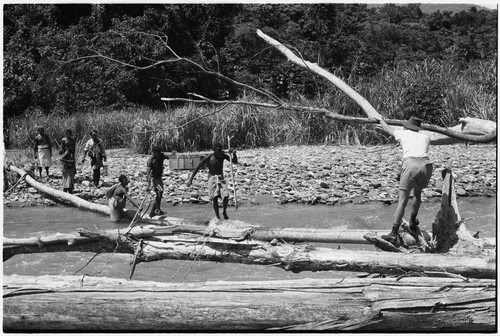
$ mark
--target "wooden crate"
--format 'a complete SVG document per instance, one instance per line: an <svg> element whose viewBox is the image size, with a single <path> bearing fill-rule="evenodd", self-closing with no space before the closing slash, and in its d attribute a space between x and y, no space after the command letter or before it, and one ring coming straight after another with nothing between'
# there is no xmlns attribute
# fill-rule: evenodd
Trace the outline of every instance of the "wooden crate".
<svg viewBox="0 0 500 336"><path fill-rule="evenodd" d="M194 170L198 165L201 161L208 153L181 153L169 158L169 166L170 170ZM203 165L200 169L206 168L206 165Z"/></svg>

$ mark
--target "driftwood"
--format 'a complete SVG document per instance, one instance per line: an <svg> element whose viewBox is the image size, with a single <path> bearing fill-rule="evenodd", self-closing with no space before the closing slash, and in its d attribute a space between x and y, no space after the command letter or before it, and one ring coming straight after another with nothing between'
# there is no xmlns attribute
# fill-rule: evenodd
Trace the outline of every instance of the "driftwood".
<svg viewBox="0 0 500 336"><path fill-rule="evenodd" d="M9 165L9 170L17 173L30 185L39 191L51 197L65 201L73 204L77 207L100 213L107 215L110 213L109 208L107 205L98 204L87 201L80 198L74 195L58 190L52 188L41 183L37 181L32 177L24 170L17 167L13 165Z"/></svg>
<svg viewBox="0 0 500 336"><path fill-rule="evenodd" d="M496 256L496 242L493 242L492 239L484 238L479 239L472 236L463 222L458 209L453 176L451 170L447 169L443 171L443 177L442 198L441 207L432 225L435 248L438 252L443 253L450 252L448 253L475 255L492 256Z"/></svg>
<svg viewBox="0 0 500 336"><path fill-rule="evenodd" d="M358 104L369 118L376 120L382 118L382 117L368 101L344 82L340 79L324 69L318 66L318 64L307 61L299 57L278 41L265 34L261 31L257 30L257 35L281 52L288 60L321 76L339 88ZM425 130L442 134L462 141L475 142L493 142L496 138L496 127L485 135L467 134L454 128L447 128L423 123L421 127ZM467 124L467 119L463 121Z"/></svg>
<svg viewBox="0 0 500 336"><path fill-rule="evenodd" d="M492 280L477 280L447 279L431 277L316 279L241 282L167 283L70 276L44 276L40 277L4 276L3 305L3 327L5 332L25 332L164 331L181 330L202 331L237 331L252 330L283 331L306 330L436 332L469 332L473 331L494 332L496 328L496 282Z"/></svg>
<svg viewBox="0 0 500 336"><path fill-rule="evenodd" d="M444 271L468 277L481 278L496 278L496 263L494 258L479 258L449 255L412 253L401 253L342 250L303 244L296 245L284 244L280 245L252 239L241 241L224 238L218 238L214 235L199 235L190 233L180 234L169 234L164 227L147 226L135 227L128 233L128 229L100 231L77 230L79 234L72 237L65 235L57 239L35 239L24 245L4 245L4 259L20 253L29 253L75 251L136 254L136 262L147 262L165 259L199 260L264 265L270 265L294 272L335 270L393 274L404 274L409 272ZM142 249L137 252L138 239L142 239ZM38 240L46 244L35 244ZM87 236L87 240L80 238Z"/></svg>

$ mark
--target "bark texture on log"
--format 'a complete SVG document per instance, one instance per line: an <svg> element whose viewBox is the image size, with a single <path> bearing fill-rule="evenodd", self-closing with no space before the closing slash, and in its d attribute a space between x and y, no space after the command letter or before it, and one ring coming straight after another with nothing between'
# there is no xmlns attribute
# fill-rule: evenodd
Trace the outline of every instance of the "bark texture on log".
<svg viewBox="0 0 500 336"><path fill-rule="evenodd" d="M320 279L237 282L173 283L148 282L103 278L48 276L40 277L4 276L3 319L4 331L26 332L67 331L170 331L174 330L209 331L257 331L324 330L452 332L478 331L493 332L496 328L496 282L492 280L470 280L465 282L459 279L423 278Z"/></svg>
<svg viewBox="0 0 500 336"><path fill-rule="evenodd" d="M137 262L146 262L165 259L196 260L264 265L271 265L295 272L336 270L394 274L404 274L408 272L445 271L468 277L483 278L496 278L496 264L494 258L477 258L448 255L380 252L343 250L315 246L308 244L292 245L288 244L276 245L261 241L249 239L242 241L190 234L153 234L151 238L143 240L143 247L137 255ZM115 230L94 232L81 230L79 234L92 239L87 243L80 241L78 245L68 245L61 241L54 244L21 246L15 246L4 249L4 257L19 253L29 253L63 251L110 252L136 254L138 239L147 237L146 232L154 232L153 225L143 228L136 227L137 236Z"/></svg>

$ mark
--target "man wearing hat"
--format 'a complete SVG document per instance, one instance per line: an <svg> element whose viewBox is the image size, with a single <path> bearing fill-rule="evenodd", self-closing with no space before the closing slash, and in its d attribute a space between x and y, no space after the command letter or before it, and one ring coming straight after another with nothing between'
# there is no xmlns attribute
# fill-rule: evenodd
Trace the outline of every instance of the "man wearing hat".
<svg viewBox="0 0 500 336"><path fill-rule="evenodd" d="M106 160L106 153L102 142L97 135L97 131L91 129L90 133L91 137L85 145L84 150L83 158L81 162L83 164L87 155L91 158L91 166L93 170L93 183L95 187L99 187L100 174L100 170Z"/></svg>
<svg viewBox="0 0 500 336"><path fill-rule="evenodd" d="M50 139L48 135L44 131L44 126L37 126L38 134L35 139L34 146L35 157L39 158L38 159L38 167L40 178L42 178L42 168L45 167L47 178L49 178L49 168L52 164L52 147Z"/></svg>
<svg viewBox="0 0 500 336"><path fill-rule="evenodd" d="M416 218L421 204L421 198L422 190L427 187L433 171L433 164L429 159L428 152L430 141L429 137L423 133L419 133L422 119L413 116L403 123L404 129L395 129L390 126L382 119L380 119L380 124L385 132L395 137L396 140L400 142L403 152L403 161L401 171L399 187L399 198L397 207L394 215L394 219L391 234L382 236L382 238L396 245L402 245L402 240L398 233L410 195L412 189L414 198L410 220L410 230L415 234L419 232L418 227L419 222Z"/></svg>

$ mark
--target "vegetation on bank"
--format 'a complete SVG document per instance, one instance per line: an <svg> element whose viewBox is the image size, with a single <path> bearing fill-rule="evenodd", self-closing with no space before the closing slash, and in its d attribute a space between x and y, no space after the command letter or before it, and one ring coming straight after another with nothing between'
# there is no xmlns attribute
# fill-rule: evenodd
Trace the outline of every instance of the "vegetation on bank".
<svg viewBox="0 0 500 336"><path fill-rule="evenodd" d="M225 108L195 104L186 104L178 107L166 105L163 109L142 108L104 109L84 113L62 114L54 113L46 115L42 112L25 114L9 119L9 135L11 148L29 148L36 134L35 125L44 125L55 144L63 137L65 129L73 129L76 136L80 141L88 138L90 129L96 129L108 148L130 147L139 153L148 153L152 145L162 145L164 150L193 151L209 149L214 141L221 141L225 144L227 137L231 136L231 144L236 147L247 148L283 145L330 144L352 144L371 145L383 143L388 139L371 125L346 124L331 120L318 114L294 111L274 110L251 106L233 105ZM466 71L459 71L439 62L424 62L420 64L401 64L394 69L385 69L377 79L369 80L353 76L349 80L349 84L369 100L372 105L387 118L405 119L413 113L420 114L427 122L451 126L455 125L459 118L467 116L496 121L496 94L485 92L484 85L495 86L496 76L490 76L495 63L481 62ZM293 102L306 106L325 108L337 113L349 115L362 115L358 106L342 92L333 88L314 100L296 96ZM249 101L265 101L252 94L240 98Z"/></svg>
<svg viewBox="0 0 500 336"><path fill-rule="evenodd" d="M473 8L455 13L447 11L424 14L417 3L400 6L388 4L374 9L362 4L11 4L4 7L4 140L7 148L25 148L31 146L36 124L44 124L52 139L60 141L66 128L72 128L80 141L87 138L89 129L96 129L109 147L131 147L144 154L153 144L162 144L165 150L193 151L210 148L213 140L224 140L230 135L232 146L253 147L286 144L377 144L387 140L370 125L357 125L334 122L317 114L272 110L246 106L230 106L216 113L222 107L181 104L162 105L161 97L189 97L190 91L214 99L263 100L241 87L214 77L184 62L156 62L175 59L175 54L193 60L209 71L221 73L237 81L266 90L286 101L307 106L321 107L344 115L361 116L361 110L346 95L311 73L286 61L283 56L256 36L255 30L260 29L299 52L304 59L315 62L348 83L386 117L400 119L416 114L433 124L451 127L463 115L496 121L497 67L497 12Z"/></svg>

